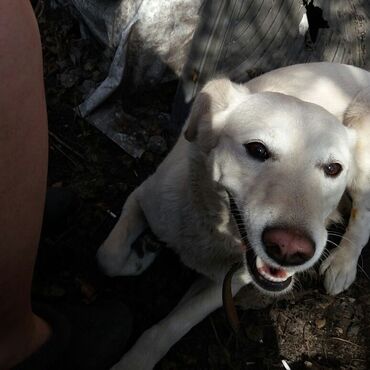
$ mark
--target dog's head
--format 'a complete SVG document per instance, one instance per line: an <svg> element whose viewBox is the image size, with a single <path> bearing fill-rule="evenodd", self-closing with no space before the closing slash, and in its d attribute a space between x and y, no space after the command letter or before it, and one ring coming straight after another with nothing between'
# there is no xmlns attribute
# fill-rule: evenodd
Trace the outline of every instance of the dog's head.
<svg viewBox="0 0 370 370"><path fill-rule="evenodd" d="M196 98L187 123L185 136L204 157L213 180L228 194L232 209L241 234L246 233L247 242L246 263L253 281L261 289L268 292L283 292L291 287L294 273L308 269L320 258L325 247L327 239L326 225L336 216L336 210L351 175L353 134L332 115L320 106L308 103L287 95L269 92L251 94L245 86L235 84L225 79L209 82Z"/></svg>

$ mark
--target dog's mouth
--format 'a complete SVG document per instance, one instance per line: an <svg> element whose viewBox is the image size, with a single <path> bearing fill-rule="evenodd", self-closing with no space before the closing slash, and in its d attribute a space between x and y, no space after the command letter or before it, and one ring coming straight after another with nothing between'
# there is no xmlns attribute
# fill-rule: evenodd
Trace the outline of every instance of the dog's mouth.
<svg viewBox="0 0 370 370"><path fill-rule="evenodd" d="M253 248L248 248L246 254L246 258L248 271L252 277L254 283L260 288L266 291L275 293L284 291L289 287L292 282L293 278L292 277L293 273L289 272L285 269L280 267L278 268L272 266L267 263L254 253Z"/></svg>
<svg viewBox="0 0 370 370"><path fill-rule="evenodd" d="M256 255L253 249L249 244L245 226L241 214L233 197L229 191L227 191L229 199L231 213L237 226L242 240L246 245L246 263L249 272L255 285L265 291L273 293L283 292L290 286L293 280L293 273L292 273L281 267L275 267L268 264L260 257Z"/></svg>

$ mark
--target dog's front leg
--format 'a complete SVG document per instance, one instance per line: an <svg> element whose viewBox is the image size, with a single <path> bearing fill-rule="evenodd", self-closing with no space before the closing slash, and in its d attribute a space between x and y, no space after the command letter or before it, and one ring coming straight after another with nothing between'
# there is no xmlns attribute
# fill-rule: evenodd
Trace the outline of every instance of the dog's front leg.
<svg viewBox="0 0 370 370"><path fill-rule="evenodd" d="M101 267L108 276L127 275L138 275L148 267L154 260L156 253L149 251L144 251L143 255L139 256L136 251L132 248L132 244L145 229L147 227L147 223L139 202L139 196L141 187L140 187L130 194L125 203L120 217L115 226L105 241L99 249L97 253L97 258Z"/></svg>
<svg viewBox="0 0 370 370"><path fill-rule="evenodd" d="M321 273L325 273L324 285L329 294L337 294L348 288L353 282L356 276L358 259L363 248L368 243L370 232L370 155L369 148L370 126L370 86L360 91L348 107L347 107L343 123L356 133L356 144L353 150L354 157L353 170L353 177L349 187L350 194L352 198L352 210L348 226L339 247L331 253L321 266Z"/></svg>
<svg viewBox="0 0 370 370"><path fill-rule="evenodd" d="M353 195L353 205L349 222L347 229L338 248L335 249L323 263L321 266L320 273L325 274L324 285L329 294L335 295L349 288L356 278L358 260L362 250L369 240L370 232L370 193L366 192L361 196L357 195Z"/></svg>
<svg viewBox="0 0 370 370"><path fill-rule="evenodd" d="M201 321L210 313L222 305L222 284L213 282L206 278L202 278L195 283L170 314L160 322L144 332L134 345L111 370L147 370L152 369L159 360L167 353L169 349L193 327Z"/></svg>

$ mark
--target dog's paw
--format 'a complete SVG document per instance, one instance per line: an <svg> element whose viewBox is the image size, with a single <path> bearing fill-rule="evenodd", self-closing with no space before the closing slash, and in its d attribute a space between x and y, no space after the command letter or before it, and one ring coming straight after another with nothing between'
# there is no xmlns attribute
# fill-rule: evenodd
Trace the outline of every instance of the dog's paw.
<svg viewBox="0 0 370 370"><path fill-rule="evenodd" d="M139 345L136 345L132 348L121 358L119 362L114 365L110 370L152 370L156 364L162 356L157 354L155 351L155 343L152 343L152 348L144 348L147 346L142 346L143 338L145 339L144 342L146 341L145 334L139 339Z"/></svg>
<svg viewBox="0 0 370 370"><path fill-rule="evenodd" d="M118 249L120 248L109 248L105 242L98 250L96 256L98 264L101 270L108 276L112 277L120 275L120 273L125 263L127 258L127 253L123 250Z"/></svg>
<svg viewBox="0 0 370 370"><path fill-rule="evenodd" d="M358 257L350 246L341 245L342 246L334 250L322 264L320 268L320 274L325 275L324 280L324 286L327 292L332 295L335 295L349 288L356 278Z"/></svg>
<svg viewBox="0 0 370 370"><path fill-rule="evenodd" d="M139 357L135 356L130 356L130 354L126 354L128 355L123 356L121 360L113 366L110 370L151 370L154 368L155 364L149 365L145 360L145 354L143 354Z"/></svg>
<svg viewBox="0 0 370 370"><path fill-rule="evenodd" d="M134 250L130 250L129 254L121 252L116 249L112 251L104 247L104 245L97 251L97 258L99 265L101 269L106 275L111 277L118 276L135 276L140 274L148 268L152 263L156 257L159 252L157 251L150 251L142 248L142 252L140 255Z"/></svg>
<svg viewBox="0 0 370 370"><path fill-rule="evenodd" d="M161 334L163 333L159 325L155 325L143 333L132 348L127 352L124 355L119 362L114 365L110 370L152 370L158 361L165 355L168 350L167 345L168 336Z"/></svg>

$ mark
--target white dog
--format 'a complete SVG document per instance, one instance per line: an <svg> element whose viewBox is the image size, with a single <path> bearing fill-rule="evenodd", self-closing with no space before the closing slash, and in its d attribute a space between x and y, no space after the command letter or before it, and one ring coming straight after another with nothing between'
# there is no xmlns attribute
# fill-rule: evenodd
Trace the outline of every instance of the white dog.
<svg viewBox="0 0 370 370"><path fill-rule="evenodd" d="M286 292L292 287L295 273L306 270L319 260L326 245L328 223L339 220L337 209L346 188L352 198L353 206L348 227L340 245L322 264L321 271L325 276L324 284L329 294L336 294L348 288L355 279L358 259L362 249L369 239L370 219L370 73L352 66L326 63L314 63L283 68L263 75L244 85L235 84L226 79L215 80L208 83L196 98L182 135L173 149L154 174L130 195L125 204L119 221L98 252L98 261L109 276L139 274L153 261L155 254L149 252L141 259L130 246L147 225L163 241L178 253L184 264L206 276L193 286L170 315L142 334L133 347L113 368L124 370L152 369L174 343L212 311L222 304L221 287L225 274L235 262L244 261L244 266L233 279L234 294L243 284L253 283L264 292Z"/></svg>

